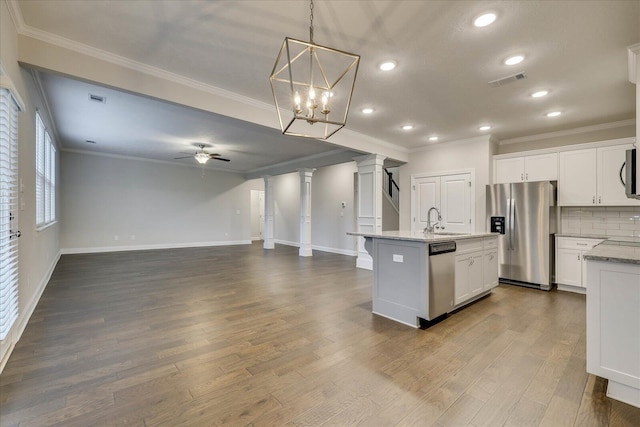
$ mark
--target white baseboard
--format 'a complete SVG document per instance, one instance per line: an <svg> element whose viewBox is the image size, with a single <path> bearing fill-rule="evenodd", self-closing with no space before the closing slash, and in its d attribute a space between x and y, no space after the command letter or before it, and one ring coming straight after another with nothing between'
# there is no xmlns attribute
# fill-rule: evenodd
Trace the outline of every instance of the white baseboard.
<svg viewBox="0 0 640 427"><path fill-rule="evenodd" d="M263 238L259 236L255 236L257 237L251 237L251 241L253 242L255 241L259 241L263 240Z"/></svg>
<svg viewBox="0 0 640 427"><path fill-rule="evenodd" d="M564 291L582 294L586 294L586 288L584 288L576 286L557 284L557 289L560 291Z"/></svg>
<svg viewBox="0 0 640 427"><path fill-rule="evenodd" d="M62 254L76 254L97 253L110 252L133 251L147 250L166 249L201 247L241 245L251 244L251 240L239 240L237 241L226 241L204 242L175 243L169 244L140 245L134 246L121 246L99 247L75 248L63 248L61 251Z"/></svg>
<svg viewBox="0 0 640 427"><path fill-rule="evenodd" d="M12 333L12 345L3 356L0 362L0 373L2 372L16 344L20 339L47 285L48 284L62 253L58 251L47 271L39 283L37 288L31 299L27 304L24 310L15 321Z"/></svg>
<svg viewBox="0 0 640 427"><path fill-rule="evenodd" d="M279 244L296 247L300 247L299 242L295 242L278 239L273 239L274 243Z"/></svg>
<svg viewBox="0 0 640 427"><path fill-rule="evenodd" d="M344 249L332 248L323 246L315 245L311 245L312 249L315 250L332 253L350 256L357 256L357 251L353 250L348 250Z"/></svg>

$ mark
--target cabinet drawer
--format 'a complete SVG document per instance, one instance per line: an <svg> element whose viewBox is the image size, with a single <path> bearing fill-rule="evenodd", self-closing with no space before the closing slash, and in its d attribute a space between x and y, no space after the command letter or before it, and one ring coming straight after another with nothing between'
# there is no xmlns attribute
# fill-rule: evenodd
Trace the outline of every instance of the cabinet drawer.
<svg viewBox="0 0 640 427"><path fill-rule="evenodd" d="M488 249L497 248L498 246L498 238L496 237L492 237L488 238L484 238L483 240L483 243L484 249Z"/></svg>
<svg viewBox="0 0 640 427"><path fill-rule="evenodd" d="M557 239L558 249L569 249L590 250L595 246L605 240L602 239L595 239L573 238L567 238L561 237Z"/></svg>
<svg viewBox="0 0 640 427"><path fill-rule="evenodd" d="M458 253L465 253L475 251L481 251L483 248L483 238L475 238L473 239L463 239L455 241L457 246L455 251Z"/></svg>

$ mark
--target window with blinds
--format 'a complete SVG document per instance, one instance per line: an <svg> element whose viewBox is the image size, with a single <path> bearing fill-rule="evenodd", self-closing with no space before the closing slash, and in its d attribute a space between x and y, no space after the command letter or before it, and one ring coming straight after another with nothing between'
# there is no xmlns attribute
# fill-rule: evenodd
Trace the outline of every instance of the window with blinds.
<svg viewBox="0 0 640 427"><path fill-rule="evenodd" d="M0 89L0 341L5 339L18 314L18 239L16 234L17 228L17 212L18 198L17 189L18 156L17 149L18 109L8 89Z"/></svg>
<svg viewBox="0 0 640 427"><path fill-rule="evenodd" d="M42 227L54 222L56 220L55 197L56 192L55 183L55 158L56 150L48 132L38 112L36 112L36 226Z"/></svg>

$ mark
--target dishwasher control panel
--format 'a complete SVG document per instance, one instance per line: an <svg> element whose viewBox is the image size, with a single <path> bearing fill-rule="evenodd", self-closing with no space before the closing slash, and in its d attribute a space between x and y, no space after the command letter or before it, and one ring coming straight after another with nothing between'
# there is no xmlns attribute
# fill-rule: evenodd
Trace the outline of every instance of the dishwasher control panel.
<svg viewBox="0 0 640 427"><path fill-rule="evenodd" d="M455 241L448 241L446 242L441 242L433 243L429 244L429 256L447 253L456 251L456 245Z"/></svg>

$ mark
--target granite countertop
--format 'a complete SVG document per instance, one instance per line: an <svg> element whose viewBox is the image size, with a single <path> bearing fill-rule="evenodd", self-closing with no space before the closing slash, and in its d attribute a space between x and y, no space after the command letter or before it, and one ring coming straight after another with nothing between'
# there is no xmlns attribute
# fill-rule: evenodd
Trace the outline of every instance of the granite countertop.
<svg viewBox="0 0 640 427"><path fill-rule="evenodd" d="M585 235L570 233L556 233L555 236L558 237L577 238L594 239L605 240L611 237L609 237L602 235Z"/></svg>
<svg viewBox="0 0 640 427"><path fill-rule="evenodd" d="M438 233L425 233L421 231L416 232L401 230L397 231L384 231L380 233L362 232L347 232L348 235L368 237L371 238L381 238L393 240L415 241L422 242L430 242L443 241L458 240L476 238L498 236L498 233L477 232L469 233L448 233L444 232Z"/></svg>
<svg viewBox="0 0 640 427"><path fill-rule="evenodd" d="M640 238L634 237L616 237L601 243L588 252L584 254L584 259L619 263L636 264L640 265Z"/></svg>

